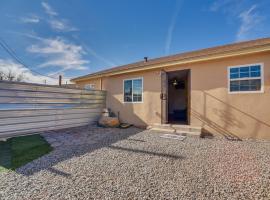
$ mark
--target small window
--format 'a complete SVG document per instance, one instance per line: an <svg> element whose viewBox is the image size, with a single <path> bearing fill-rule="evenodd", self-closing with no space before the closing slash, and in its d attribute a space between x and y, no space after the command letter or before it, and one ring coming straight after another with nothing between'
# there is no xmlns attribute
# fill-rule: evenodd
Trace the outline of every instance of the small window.
<svg viewBox="0 0 270 200"><path fill-rule="evenodd" d="M252 65L241 66L233 67L229 67L228 75L229 79L229 92L232 93L239 93L244 92L242 93L251 92L262 92L263 90L263 75L262 77L263 71L263 65L261 64L254 64Z"/></svg>
<svg viewBox="0 0 270 200"><path fill-rule="evenodd" d="M95 84L86 84L84 87L84 89L89 90L94 90L95 88Z"/></svg>
<svg viewBox="0 0 270 200"><path fill-rule="evenodd" d="M143 82L142 78L138 78L136 79L124 80L124 102L142 102L143 88Z"/></svg>

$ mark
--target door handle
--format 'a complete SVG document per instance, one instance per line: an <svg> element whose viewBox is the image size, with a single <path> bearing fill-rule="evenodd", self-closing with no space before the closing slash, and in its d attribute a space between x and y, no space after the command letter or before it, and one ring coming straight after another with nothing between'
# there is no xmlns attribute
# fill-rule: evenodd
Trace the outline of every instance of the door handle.
<svg viewBox="0 0 270 200"><path fill-rule="evenodd" d="M165 93L161 93L160 96L161 101L162 100L166 100L167 98L166 99L166 94Z"/></svg>

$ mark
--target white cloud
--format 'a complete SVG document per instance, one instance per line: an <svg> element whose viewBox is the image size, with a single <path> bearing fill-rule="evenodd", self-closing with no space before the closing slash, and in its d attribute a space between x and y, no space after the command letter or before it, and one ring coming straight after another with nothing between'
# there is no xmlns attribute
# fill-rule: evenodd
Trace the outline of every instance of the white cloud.
<svg viewBox="0 0 270 200"><path fill-rule="evenodd" d="M72 26L67 19L60 19L56 16L58 16L58 14L48 3L44 2L41 3L41 4L45 11L49 16L50 17L47 21L53 30L57 31L66 32L74 31L78 31L78 29L77 28Z"/></svg>
<svg viewBox="0 0 270 200"><path fill-rule="evenodd" d="M227 7L229 3L230 4L235 2L235 0L217 0L215 1L214 1L212 5L210 7L210 11L216 12L217 11L221 9L225 10L229 9L231 9ZM238 3L238 5L240 0L237 0L239 1L235 3Z"/></svg>
<svg viewBox="0 0 270 200"><path fill-rule="evenodd" d="M41 4L47 14L51 16L57 16L58 14L48 3L44 2L41 3Z"/></svg>
<svg viewBox="0 0 270 200"><path fill-rule="evenodd" d="M47 22L50 24L51 28L57 31L69 32L72 31L77 31L78 29L70 25L67 20L63 19L60 20L56 19L51 19Z"/></svg>
<svg viewBox="0 0 270 200"><path fill-rule="evenodd" d="M107 59L101 55L97 53L94 49L87 47L85 47L86 51L94 57L99 60L112 67L112 66L116 66L117 65L113 62Z"/></svg>
<svg viewBox="0 0 270 200"><path fill-rule="evenodd" d="M254 32L255 32L257 25L258 27L261 23L263 18L257 13L256 12L257 5L253 5L247 10L246 10L239 14L240 21L241 23L236 37L237 41L240 41L248 39L250 35Z"/></svg>
<svg viewBox="0 0 270 200"><path fill-rule="evenodd" d="M117 64L113 61L112 60L105 57L92 48L90 46L86 45L79 40L79 36L75 34L72 35L72 36L74 40L75 41L82 46L82 47L86 52L88 54L92 56L98 60L109 66L114 67L112 66L120 65L118 64Z"/></svg>
<svg viewBox="0 0 270 200"><path fill-rule="evenodd" d="M57 84L59 80L51 78L39 75L37 75L33 73L28 69L21 65L16 63L11 60L7 59L0 59L0 72L4 72L2 73L7 74L10 72L13 75L15 79L20 76L22 77L22 81L25 82L35 83L44 84L44 83L46 79L46 84Z"/></svg>
<svg viewBox="0 0 270 200"><path fill-rule="evenodd" d="M165 54L169 54L170 49L172 40L173 32L174 31L177 19L178 16L180 11L181 5L180 7L180 2L179 0L176 6L176 8L171 19L169 27L167 33L165 45Z"/></svg>
<svg viewBox="0 0 270 200"><path fill-rule="evenodd" d="M227 16L225 17L231 21L229 22L235 22L239 23L239 26L236 32L235 38L237 38L234 40L239 41L248 40L252 38L257 38L267 33L264 23L266 16L262 14L261 9L263 7L259 7L260 2L257 2L257 4L251 4L252 1L240 0L217 0L210 6L210 11L211 11L215 12L220 11Z"/></svg>
<svg viewBox="0 0 270 200"><path fill-rule="evenodd" d="M65 72L65 71L70 70L83 70L87 69L86 64L90 63L89 62L88 60L83 59L83 54L85 54L85 52L81 46L70 43L69 42L58 37L59 38L50 39L34 37L39 40L38 44L31 45L31 46L26 49L31 53L35 53L42 56L46 58L45 62L39 65L39 67L43 68L52 67L56 67L59 69L58 70L51 73L50 74L50 75L54 75Z"/></svg>
<svg viewBox="0 0 270 200"><path fill-rule="evenodd" d="M32 16L22 17L21 16L20 21L23 23L39 23L40 22L40 18L39 17L35 15L30 15Z"/></svg>

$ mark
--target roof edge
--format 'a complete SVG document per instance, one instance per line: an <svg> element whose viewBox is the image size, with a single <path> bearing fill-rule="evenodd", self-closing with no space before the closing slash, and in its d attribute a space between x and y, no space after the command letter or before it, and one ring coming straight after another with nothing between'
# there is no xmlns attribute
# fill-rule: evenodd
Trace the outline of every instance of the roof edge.
<svg viewBox="0 0 270 200"><path fill-rule="evenodd" d="M79 81L90 80L92 79L115 75L129 73L154 69L158 69L160 68L167 67L175 65L187 64L206 61L238 56L270 51L270 43L266 44L257 46L253 46L240 49L234 50L225 51L220 53L214 53L206 55L190 57L191 58L181 58L171 61L165 61L157 63L151 63L148 65L140 66L140 62L138 62L138 66L135 66L131 68L125 69L119 69L118 71L112 72L98 72L86 75L71 79L71 81L75 81L73 82Z"/></svg>

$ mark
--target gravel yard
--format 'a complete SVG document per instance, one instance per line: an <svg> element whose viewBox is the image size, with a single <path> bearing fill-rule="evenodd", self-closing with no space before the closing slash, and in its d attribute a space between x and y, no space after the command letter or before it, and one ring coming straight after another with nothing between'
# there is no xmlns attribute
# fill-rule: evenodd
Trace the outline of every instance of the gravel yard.
<svg viewBox="0 0 270 200"><path fill-rule="evenodd" d="M221 139L203 139L188 137L183 141L160 138L163 133L144 131L136 128L122 129L109 129L94 127L82 127L59 132L52 132L42 135L55 147L51 153L22 167L15 172L7 172L0 174L0 199L28 199L151 199L229 199L270 199L270 142L258 141L229 141Z"/></svg>

